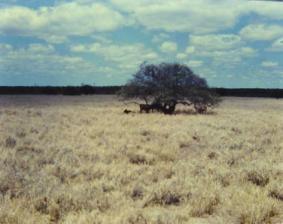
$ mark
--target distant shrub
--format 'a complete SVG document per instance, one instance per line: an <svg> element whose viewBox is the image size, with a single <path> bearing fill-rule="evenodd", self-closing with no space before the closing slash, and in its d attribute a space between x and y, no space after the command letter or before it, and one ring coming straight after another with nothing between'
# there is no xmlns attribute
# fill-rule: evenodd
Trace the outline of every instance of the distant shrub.
<svg viewBox="0 0 283 224"><path fill-rule="evenodd" d="M15 138L9 136L5 141L5 146L8 148L14 148L16 146L17 142Z"/></svg>
<svg viewBox="0 0 283 224"><path fill-rule="evenodd" d="M155 162L154 158L148 155L136 154L132 153L128 155L129 161L130 163L135 164L144 164L151 165Z"/></svg>
<svg viewBox="0 0 283 224"><path fill-rule="evenodd" d="M249 171L246 176L246 179L252 183L258 186L264 187L265 186L269 183L269 175L268 177L267 173L259 171L253 170L254 171Z"/></svg>
<svg viewBox="0 0 283 224"><path fill-rule="evenodd" d="M280 201L283 201L283 187L281 186L282 187L277 187L270 190L269 195L271 197Z"/></svg>
<svg viewBox="0 0 283 224"><path fill-rule="evenodd" d="M143 189L141 187L134 187L133 191L132 189L131 198L134 200L140 199L144 196Z"/></svg>
<svg viewBox="0 0 283 224"><path fill-rule="evenodd" d="M152 205L159 205L163 206L168 205L172 205L176 206L180 204L182 199L181 195L179 193L172 191L165 191L158 193L154 193L146 202L144 206L145 207Z"/></svg>

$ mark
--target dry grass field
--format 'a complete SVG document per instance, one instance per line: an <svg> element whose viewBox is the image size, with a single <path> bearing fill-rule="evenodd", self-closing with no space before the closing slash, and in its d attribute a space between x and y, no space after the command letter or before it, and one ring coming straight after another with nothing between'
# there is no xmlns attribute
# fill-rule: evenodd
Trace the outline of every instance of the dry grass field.
<svg viewBox="0 0 283 224"><path fill-rule="evenodd" d="M111 96L0 96L0 224L52 223L77 224L176 224L186 223L239 224L283 223L283 100L247 98L225 98L221 106L206 115L198 115L179 107L176 115L168 116L156 113L148 114L131 113L127 115L122 112L126 108L137 111L137 105L126 105Z"/></svg>

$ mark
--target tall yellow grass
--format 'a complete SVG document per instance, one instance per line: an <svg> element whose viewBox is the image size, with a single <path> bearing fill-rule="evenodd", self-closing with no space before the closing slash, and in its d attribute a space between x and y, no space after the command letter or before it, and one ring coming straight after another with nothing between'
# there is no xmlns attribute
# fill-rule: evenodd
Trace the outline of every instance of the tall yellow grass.
<svg viewBox="0 0 283 224"><path fill-rule="evenodd" d="M137 111L136 105L125 106L112 96L86 96L74 97L52 96L0 96L0 223L14 224L39 223L126 224L228 223L251 224L271 223L278 224L283 222L283 101L274 99L226 98L219 108L205 115L198 115L179 107L176 115L168 116L156 113L148 114L131 113L127 115L122 112L126 108Z"/></svg>

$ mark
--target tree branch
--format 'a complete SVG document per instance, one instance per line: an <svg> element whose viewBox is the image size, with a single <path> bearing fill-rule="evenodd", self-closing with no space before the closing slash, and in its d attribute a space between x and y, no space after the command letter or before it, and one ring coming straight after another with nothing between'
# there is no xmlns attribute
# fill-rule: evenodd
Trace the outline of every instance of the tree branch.
<svg viewBox="0 0 283 224"><path fill-rule="evenodd" d="M191 103L184 101L178 101L178 103L188 106L190 106L194 103L189 102Z"/></svg>

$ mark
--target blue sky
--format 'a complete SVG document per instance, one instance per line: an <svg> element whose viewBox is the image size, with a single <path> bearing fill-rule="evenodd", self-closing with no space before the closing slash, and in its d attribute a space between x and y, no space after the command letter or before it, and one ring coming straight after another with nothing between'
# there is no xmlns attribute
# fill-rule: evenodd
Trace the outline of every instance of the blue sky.
<svg viewBox="0 0 283 224"><path fill-rule="evenodd" d="M124 84L138 68L139 64L145 61L150 63L175 62L186 64L197 74L207 79L210 86L237 88L242 87L283 88L283 2L274 2L239 0L135 0L72 0L68 1L58 0L0 0L0 85L78 85L82 84L111 85L117 85Z"/></svg>

